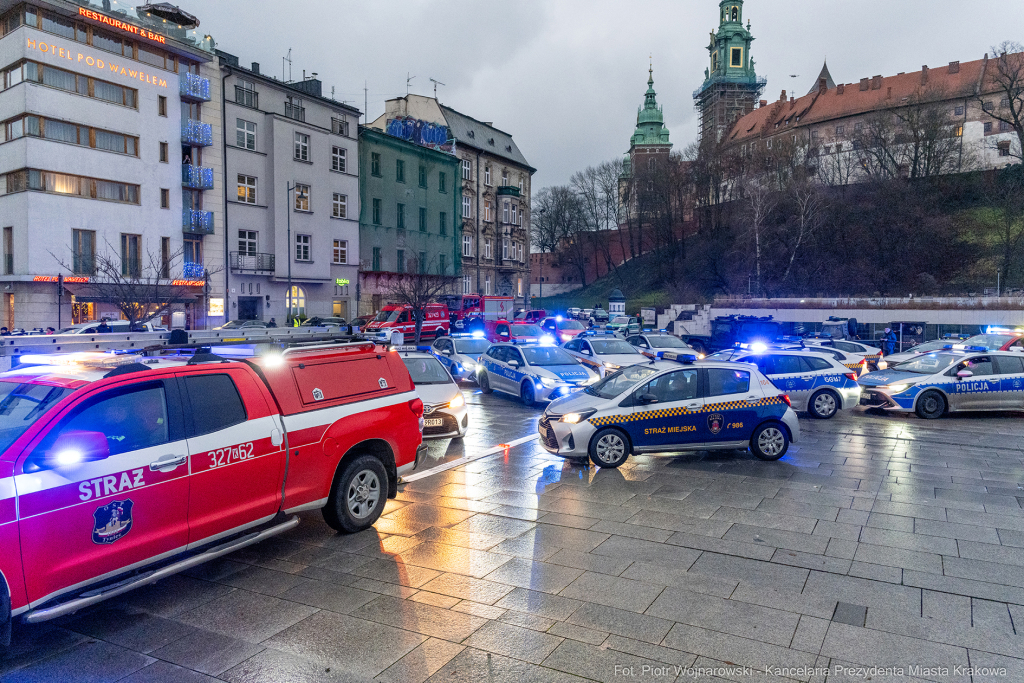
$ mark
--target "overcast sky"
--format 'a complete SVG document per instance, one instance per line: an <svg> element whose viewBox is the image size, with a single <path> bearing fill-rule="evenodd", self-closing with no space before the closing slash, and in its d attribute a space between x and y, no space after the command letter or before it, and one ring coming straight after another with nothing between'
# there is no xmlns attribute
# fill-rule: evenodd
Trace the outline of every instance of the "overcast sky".
<svg viewBox="0 0 1024 683"><path fill-rule="evenodd" d="M317 71L327 93L363 108L366 83L369 121L383 112L385 99L405 94L407 73L412 75L411 92L430 96L433 78L446 84L437 88L440 102L510 133L537 172L533 187L564 183L575 170L625 154L646 86L649 55L653 55L655 85L675 147L682 148L697 138L692 92L702 83L710 31L717 27L718 0L401 0L352 2L348 0L177 0L181 7L197 15L220 48L238 56L242 64L258 61L264 73L282 76L282 57L291 49L293 78ZM1018 0L992 4L960 0L746 0L744 12L756 39L752 48L758 74L769 79L765 99L776 100L782 89L803 94L811 88L825 58L836 81L849 83L878 74L887 75L981 58L993 45L1009 39L1024 43L1024 4Z"/></svg>

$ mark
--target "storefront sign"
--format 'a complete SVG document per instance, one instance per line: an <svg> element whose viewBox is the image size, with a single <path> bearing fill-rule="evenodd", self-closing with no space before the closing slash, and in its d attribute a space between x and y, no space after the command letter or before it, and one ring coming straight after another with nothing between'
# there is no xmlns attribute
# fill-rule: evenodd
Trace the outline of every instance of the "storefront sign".
<svg viewBox="0 0 1024 683"><path fill-rule="evenodd" d="M167 88L167 80L157 75L148 74L141 70L128 68L80 53L64 47L28 38L27 45L28 49L36 50L53 58L64 59L73 63L84 64L104 71L109 70L115 74L138 80L161 87Z"/></svg>
<svg viewBox="0 0 1024 683"><path fill-rule="evenodd" d="M86 18L103 24L109 27L162 44L166 44L166 37L161 35L134 25L104 15L97 12L79 7L79 15Z"/></svg>
<svg viewBox="0 0 1024 683"><path fill-rule="evenodd" d="M172 283L173 286L187 287L202 287L206 284L204 280L181 279L177 280L173 280Z"/></svg>
<svg viewBox="0 0 1024 683"><path fill-rule="evenodd" d="M64 276L62 281L66 284L76 284L87 283L91 280L89 277L81 276ZM58 283L58 276L35 276L33 279L34 282L41 282Z"/></svg>
<svg viewBox="0 0 1024 683"><path fill-rule="evenodd" d="M224 298L210 298L209 303L208 315L212 317L217 316L224 316Z"/></svg>
<svg viewBox="0 0 1024 683"><path fill-rule="evenodd" d="M336 278L335 282L337 286L346 286L350 284L350 280L341 278Z"/></svg>

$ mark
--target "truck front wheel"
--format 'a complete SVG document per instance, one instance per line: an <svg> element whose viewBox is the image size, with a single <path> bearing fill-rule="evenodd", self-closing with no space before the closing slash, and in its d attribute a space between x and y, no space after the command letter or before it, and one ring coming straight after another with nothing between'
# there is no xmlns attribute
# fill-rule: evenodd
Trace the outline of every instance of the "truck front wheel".
<svg viewBox="0 0 1024 683"><path fill-rule="evenodd" d="M332 528L343 533L355 533L371 527L381 515L387 500L387 473L383 464L378 458L372 455L362 455L355 458L342 468L336 476L328 501L322 512L326 523Z"/></svg>

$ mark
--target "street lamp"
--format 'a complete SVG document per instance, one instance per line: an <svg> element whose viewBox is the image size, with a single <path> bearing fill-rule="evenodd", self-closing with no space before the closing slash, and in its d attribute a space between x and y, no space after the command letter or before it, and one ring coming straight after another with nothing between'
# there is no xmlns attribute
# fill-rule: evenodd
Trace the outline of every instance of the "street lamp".
<svg viewBox="0 0 1024 683"><path fill-rule="evenodd" d="M287 322L291 323L293 301L292 274L291 270L292 256L291 250L293 247L291 240L290 215L293 209L291 205L291 193L299 186L296 184L286 184L286 201L287 223L287 295L286 299L288 307L286 317ZM305 199L307 196L303 189L298 192L297 198Z"/></svg>

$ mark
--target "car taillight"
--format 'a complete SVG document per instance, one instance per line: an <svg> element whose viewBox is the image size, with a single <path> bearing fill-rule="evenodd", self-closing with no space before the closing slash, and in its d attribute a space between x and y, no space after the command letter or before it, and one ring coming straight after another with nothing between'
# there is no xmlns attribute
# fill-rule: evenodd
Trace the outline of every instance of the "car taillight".
<svg viewBox="0 0 1024 683"><path fill-rule="evenodd" d="M411 410L417 418L423 417L424 412L424 405L422 400L418 398L409 401L409 406Z"/></svg>
<svg viewBox="0 0 1024 683"><path fill-rule="evenodd" d="M857 381L858 378L856 373L850 372L852 373L845 373L845 377L853 381Z"/></svg>
<svg viewBox="0 0 1024 683"><path fill-rule="evenodd" d="M780 397L787 405L791 407L792 403L790 398L787 394L782 394Z"/></svg>

